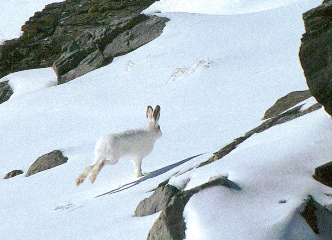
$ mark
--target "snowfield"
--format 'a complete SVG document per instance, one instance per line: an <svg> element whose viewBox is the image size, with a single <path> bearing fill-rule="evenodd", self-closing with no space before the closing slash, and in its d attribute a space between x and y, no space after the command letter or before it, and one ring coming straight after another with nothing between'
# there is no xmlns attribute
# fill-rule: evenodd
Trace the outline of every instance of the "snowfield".
<svg viewBox="0 0 332 240"><path fill-rule="evenodd" d="M11 74L1 79L0 82L8 80L15 92L10 100L0 105L0 177L15 169L21 169L25 172L38 157L56 149L61 150L69 159L67 163L27 178L22 175L6 180L0 178L0 239L138 239L145 239L159 213L146 217L133 217L135 208L141 200L151 195L150 191L167 178L175 186L180 186L190 178L186 190L207 182L211 177L226 176L241 187L242 192L220 187L209 188L193 196L185 208L184 215L187 225L186 240L243 239L319 239L299 214L304 200L311 194L321 205L332 204L332 190L311 178L315 168L332 160L332 118L322 109L253 136L220 161L180 174L206 160L222 147L260 124L265 111L279 98L290 92L308 89L298 57L301 35L304 31L302 13L321 4L321 0L249 0L200 1L196 0L160 0L145 10L145 14L157 14L170 19L160 37L129 54L116 58L111 64L62 85L55 86L56 76L51 68L32 70ZM130 159L121 159L117 165L104 167L93 185L87 181L76 188L75 179L93 160L93 151L96 140L102 135L141 127L146 124L145 111L147 106L161 105L160 126L163 134L152 153L143 160L143 172L151 172L197 154L206 153L163 174L145 181L124 191L96 198L95 197L136 179ZM9 39L20 34L20 26L36 11L40 11L44 5L53 1L33 0L33 11L17 14L17 9L24 9L27 1L12 0L1 2L0 38ZM10 24L14 15L17 26Z"/></svg>

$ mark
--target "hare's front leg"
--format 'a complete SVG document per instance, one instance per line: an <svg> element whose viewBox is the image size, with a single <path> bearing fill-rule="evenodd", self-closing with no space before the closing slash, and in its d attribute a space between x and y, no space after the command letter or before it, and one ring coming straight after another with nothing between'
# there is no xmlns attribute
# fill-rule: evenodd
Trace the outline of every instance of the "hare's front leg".
<svg viewBox="0 0 332 240"><path fill-rule="evenodd" d="M139 159L136 159L133 161L134 165L135 173L137 178L138 178L143 176L141 168L142 158L137 158Z"/></svg>

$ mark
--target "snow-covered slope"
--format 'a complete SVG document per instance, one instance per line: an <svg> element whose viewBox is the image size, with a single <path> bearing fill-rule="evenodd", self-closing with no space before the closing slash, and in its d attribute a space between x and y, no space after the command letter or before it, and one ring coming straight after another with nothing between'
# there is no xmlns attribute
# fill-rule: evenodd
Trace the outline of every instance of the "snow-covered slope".
<svg viewBox="0 0 332 240"><path fill-rule="evenodd" d="M202 1L198 0L160 0L147 9L144 13L155 12L186 12L204 14L226 15L230 15L248 13L258 12L263 11L270 9L274 9L280 7L296 2L301 2L297 0L270 0L266 1L262 0L211 0Z"/></svg>
<svg viewBox="0 0 332 240"><path fill-rule="evenodd" d="M117 58L109 65L62 85L52 87L55 76L51 69L35 70L8 75L0 81L9 80L16 94L8 101L0 105L0 177L14 169L26 170L36 158L55 149L61 150L70 160L65 164L26 178L22 175L6 180L0 180L0 215L1 219L0 234L3 239L145 239L158 214L142 218L132 217L136 206L156 186L179 171L183 171L208 158L222 146L260 124L264 111L280 97L294 90L307 89L298 56L301 35L304 30L300 14L322 3L316 0L290 1L249 1L222 1L198 1L177 1L165 0L156 3L144 12L151 13L156 12L171 19L159 38L129 54ZM313 180L311 176L314 168L330 160L329 144L331 124L329 116L320 110L294 121L274 128L251 138L223 160L170 179L175 185L187 178L191 179L187 189L207 181L210 177L227 174L231 180L239 184L244 190L237 194L223 189L210 189L193 196L185 210L187 225L187 239L256 239L286 239L316 239L306 224L294 211L309 193L323 204L332 202L324 193L329 190ZM132 163L126 160L120 161L117 165L104 168L93 185L87 182L76 188L74 181L87 165L92 163L94 142L103 134L144 126L146 105L161 105L160 125L164 135L156 144L154 151L143 160L143 171L150 172L190 156L204 152L208 153L153 179L148 180L128 190L98 198L94 197L135 179ZM9 10L0 15L7 21L12 16ZM278 204L279 200L287 200L287 204ZM303 230L307 238L297 232Z"/></svg>

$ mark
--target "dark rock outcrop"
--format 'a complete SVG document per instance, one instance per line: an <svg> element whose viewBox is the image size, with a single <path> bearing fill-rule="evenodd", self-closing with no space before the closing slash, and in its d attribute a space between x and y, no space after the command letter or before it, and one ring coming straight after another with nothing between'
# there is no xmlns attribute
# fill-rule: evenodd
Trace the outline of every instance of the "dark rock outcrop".
<svg viewBox="0 0 332 240"><path fill-rule="evenodd" d="M183 216L183 212L186 205L192 196L197 193L201 191L210 187L226 187L238 191L242 189L239 186L225 177L214 179L202 185L186 191L179 191L171 200L167 205L167 206L161 213L159 217L154 224L151 229L148 235L147 240L155 240L159 239L168 240L180 240L185 239L185 233L186 227Z"/></svg>
<svg viewBox="0 0 332 240"><path fill-rule="evenodd" d="M315 179L320 182L327 186L332 187L332 162L329 162L325 164L316 168L315 170L314 179Z"/></svg>
<svg viewBox="0 0 332 240"><path fill-rule="evenodd" d="M39 68L50 67L59 59L63 62L64 58L68 57L67 62L73 61L71 68L68 63L57 73L60 76L76 68L83 59L86 64L77 69L76 73L69 74L68 79L82 74L90 69L96 69L96 63L91 64L91 59L98 62L97 67L101 64L95 59L99 59L99 55L110 42L121 33L123 33L129 30L145 19L150 19L145 26L140 28L144 37L137 36L137 29L135 33L130 33L130 38L125 41L132 50L139 45L134 41L142 42L142 38L149 38L150 26L157 29L151 30L151 37L156 35L162 26L157 24L156 17L151 17L140 15L140 12L156 1L154 0L102 0L98 1L90 0L67 0L62 2L54 3L48 5L40 12L36 12L22 27L23 35L19 38L6 41L0 47L0 78L17 71ZM107 64L107 59L100 59L102 64ZM92 53L98 54L98 57L92 55L88 57ZM111 52L108 57L114 57Z"/></svg>
<svg viewBox="0 0 332 240"><path fill-rule="evenodd" d="M63 156L62 152L58 150L55 150L38 158L29 168L25 176L28 177L39 172L58 166L67 162L68 158Z"/></svg>
<svg viewBox="0 0 332 240"><path fill-rule="evenodd" d="M23 171L21 170L15 170L8 172L4 177L4 179L8 179L14 177L18 175L23 174Z"/></svg>
<svg viewBox="0 0 332 240"><path fill-rule="evenodd" d="M328 210L328 206L326 207L323 206L314 200L312 196L309 196L305 203L305 205L303 210L300 214L304 218L311 228L315 234L319 235L321 238L319 239L332 239L332 212Z"/></svg>
<svg viewBox="0 0 332 240"><path fill-rule="evenodd" d="M310 91L308 90L304 90L306 91L296 91L292 92L281 98L277 100L275 104L265 112L263 119L264 120L274 117L276 117L282 113L283 112L289 109L299 103L311 97Z"/></svg>
<svg viewBox="0 0 332 240"><path fill-rule="evenodd" d="M185 238L185 234L186 226L183 217L183 211L186 205L192 196L200 191L212 186L221 186L236 190L242 190L239 186L225 177L211 180L207 183L190 190L184 191L179 190L169 201L169 195L165 194L166 199L156 197L158 192L158 196L163 196L164 189L167 185L163 184L157 188L150 198L143 200L143 202L151 201L154 205L158 205L158 202L169 202L163 210L151 229L148 236L147 240L158 239L173 240L175 239L180 240ZM304 102L301 106L301 102L312 96L308 90L306 91L299 91L293 92L279 99L271 108L267 110L264 116L265 121L259 126L253 129L224 147L214 154L214 156L196 167L204 167L204 166L222 158L234 150L240 144L250 138L253 134L262 132L272 127L292 120L312 112L321 108L319 103L314 104L308 108L302 109ZM330 236L329 234L330 229L325 228L320 221L324 222L327 213L325 208L320 206L317 217L313 217L309 214L316 214L317 212L312 210L310 205L312 201L309 200L305 203L308 203L301 214L316 233L320 228L323 236ZM143 208L139 210L145 212L144 206L150 206L147 204L143 204L142 202L138 205ZM147 211L152 213L155 211L150 211L151 207L147 207ZM285 203L286 201L281 200L280 203ZM318 176L322 175L317 173Z"/></svg>
<svg viewBox="0 0 332 240"><path fill-rule="evenodd" d="M317 101L323 105L327 113L332 114L332 39L332 1L324 1L323 4L303 14L303 18L305 26L305 32L303 35L299 55L302 67L311 93L317 100Z"/></svg>
<svg viewBox="0 0 332 240"><path fill-rule="evenodd" d="M10 98L13 93L13 91L8 82L9 81L3 81L5 82L0 82L0 104L6 101Z"/></svg>
<svg viewBox="0 0 332 240"><path fill-rule="evenodd" d="M211 158L206 161L201 163L198 167L201 167L218 160L222 158L228 154L236 148L240 144L252 136L253 134L262 132L272 127L292 120L314 111L320 109L321 105L317 103L304 110L300 110L304 104L294 107L297 104L299 104L301 99L306 99L310 97L306 91L303 92L292 92L281 98L264 114L265 119L267 115L269 118L262 123L262 124L241 136L242 137L237 138L227 145L216 152L214 154Z"/></svg>
<svg viewBox="0 0 332 240"><path fill-rule="evenodd" d="M141 14L133 15L115 21L106 27L90 30L85 32L63 48L67 51L61 55L59 59L54 62L53 68L58 77L58 83L62 84L91 71L108 64L111 63L114 58L128 53L142 46L151 41L160 35L168 19L154 16L149 17Z"/></svg>
<svg viewBox="0 0 332 240"><path fill-rule="evenodd" d="M167 183L161 183L150 197L145 199L140 202L135 211L134 216L141 217L151 215L165 209L171 200L173 196L177 194L180 190L171 185L165 184Z"/></svg>
<svg viewBox="0 0 332 240"><path fill-rule="evenodd" d="M185 233L186 227L183 216L183 212L185 207L191 196L187 194L177 194L171 201L165 210L162 211L158 218L155 222L150 230L148 235L147 240L157 240L161 239L166 240L180 240L185 239Z"/></svg>

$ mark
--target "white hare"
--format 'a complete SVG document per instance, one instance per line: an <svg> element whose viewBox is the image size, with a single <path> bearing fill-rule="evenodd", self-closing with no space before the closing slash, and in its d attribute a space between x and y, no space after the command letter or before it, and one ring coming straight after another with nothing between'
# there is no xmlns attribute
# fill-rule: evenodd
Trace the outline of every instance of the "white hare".
<svg viewBox="0 0 332 240"><path fill-rule="evenodd" d="M116 134L109 134L102 137L96 142L95 149L95 158L92 166L86 167L82 174L76 179L76 185L79 186L86 178L91 171L90 182L93 183L97 176L104 165L113 165L117 163L119 159L125 156L130 156L133 160L136 176L137 177L142 177L141 165L142 159L149 154L150 154L153 149L155 143L162 135L158 122L160 115L160 107L158 104L154 109L148 105L146 115L148 120L148 124L146 128L131 130Z"/></svg>

